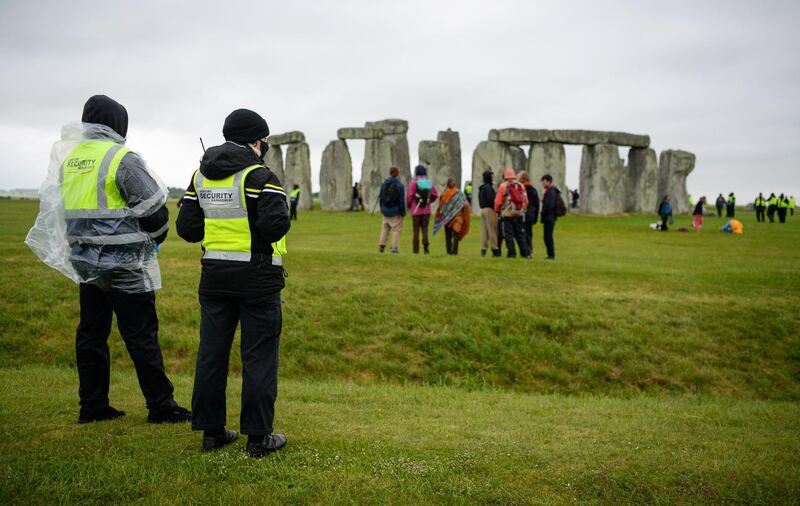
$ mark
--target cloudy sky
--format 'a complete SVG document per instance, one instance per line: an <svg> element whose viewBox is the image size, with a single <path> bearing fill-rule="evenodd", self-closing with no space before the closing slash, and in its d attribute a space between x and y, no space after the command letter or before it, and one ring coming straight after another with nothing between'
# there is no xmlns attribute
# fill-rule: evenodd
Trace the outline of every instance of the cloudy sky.
<svg viewBox="0 0 800 506"><path fill-rule="evenodd" d="M130 118L128 146L140 152L169 186L186 186L201 154L199 136L209 145L222 142L221 125L227 113L242 106L261 112L274 133L301 129L311 145L313 180L316 189L321 152L340 126L362 126L365 121L392 118L408 119L412 164L419 140L435 139L438 131L449 127L461 133L464 178L469 178L472 149L495 127L616 130L649 134L655 150L677 148L695 152L698 164L687 184L694 195L736 191L743 202L759 190L800 194L800 57L800 1L672 1L386 1L251 2L227 1L48 2L3 0L0 4L0 153L0 188L37 188L44 176L51 146L64 123L79 120L84 101L92 94L104 93L126 105ZM568 184L577 184L581 148L567 149ZM356 176L360 175L363 141L349 142Z"/></svg>

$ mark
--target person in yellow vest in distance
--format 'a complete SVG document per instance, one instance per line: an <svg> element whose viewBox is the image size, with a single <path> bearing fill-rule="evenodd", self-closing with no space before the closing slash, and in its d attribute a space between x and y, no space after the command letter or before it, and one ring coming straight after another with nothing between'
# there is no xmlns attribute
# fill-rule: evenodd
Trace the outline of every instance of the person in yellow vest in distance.
<svg viewBox="0 0 800 506"><path fill-rule="evenodd" d="M735 196L733 192L730 192L726 204L727 210L726 217L731 218L735 216L735 206L736 200Z"/></svg>
<svg viewBox="0 0 800 506"><path fill-rule="evenodd" d="M743 224L738 220L734 219L730 219L727 223L720 228L720 231L731 234L739 235L743 234Z"/></svg>
<svg viewBox="0 0 800 506"><path fill-rule="evenodd" d="M794 211L796 207L796 201L794 196L791 196L789 200L789 210L792 217L794 215Z"/></svg>
<svg viewBox="0 0 800 506"><path fill-rule="evenodd" d="M285 276L283 261L286 251L285 238L290 226L286 195L277 177L263 162L268 149L267 139L269 129L266 121L257 113L246 109L237 109L225 118L223 133L226 142L206 151L186 190L176 223L179 236L189 242L201 242L203 252L199 291L200 313L200 337L192 402L193 410L192 429L203 431L202 450L211 451L233 442L239 436L235 431L226 429L226 387L230 350L237 326L241 325L242 388L240 420L240 429L248 438L245 451L249 456L259 458L284 446L286 435L273 433L274 406L277 394L278 350L282 325L281 294Z"/></svg>
<svg viewBox="0 0 800 506"><path fill-rule="evenodd" d="M121 104L104 95L95 95L88 99L83 108L82 122L64 126L61 141L54 144L48 176L40 191L40 213L25 242L46 263L79 284L80 315L76 335L76 361L79 383L80 409L78 423L87 423L123 417L125 413L112 407L109 400L110 359L108 341L114 313L119 331L134 365L149 413L147 419L150 423L185 422L191 420L191 413L177 404L173 397L173 386L166 374L159 341L155 291L161 287L161 277L156 255L158 247L167 237L169 220L166 189L140 156L125 146L129 115Z"/></svg>
<svg viewBox="0 0 800 506"><path fill-rule="evenodd" d="M464 191L467 201L471 206L472 203L471 198L472 200L473 187L472 182L473 181L469 180L465 182Z"/></svg>
<svg viewBox="0 0 800 506"><path fill-rule="evenodd" d="M774 193L771 193L769 198L767 200L767 217L771 223L775 222L774 221L774 215L777 209L778 200Z"/></svg>
<svg viewBox="0 0 800 506"><path fill-rule="evenodd" d="M297 220L297 209L299 201L300 191L301 193L299 186L295 183L292 190L290 194L290 220Z"/></svg>
<svg viewBox="0 0 800 506"><path fill-rule="evenodd" d="M787 212L789 208L789 200L784 194L780 194L777 200L777 210L780 223L785 223L786 219Z"/></svg>
<svg viewBox="0 0 800 506"><path fill-rule="evenodd" d="M766 200L761 192L760 192L754 202L754 207L756 214L757 222L765 222L765 218Z"/></svg>

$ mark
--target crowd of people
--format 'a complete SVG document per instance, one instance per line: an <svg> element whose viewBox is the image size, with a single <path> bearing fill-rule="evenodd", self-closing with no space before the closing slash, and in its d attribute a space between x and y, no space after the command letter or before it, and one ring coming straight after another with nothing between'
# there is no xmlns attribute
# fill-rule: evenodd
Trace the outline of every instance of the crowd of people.
<svg viewBox="0 0 800 506"><path fill-rule="evenodd" d="M505 243L508 258L517 257L517 250L522 258L533 259L533 227L541 219L546 250L548 259L555 259L554 227L558 217L566 214L566 207L549 174L540 179L544 190L542 200L525 170L517 174L513 168L505 168L502 182L495 188L493 171L487 169L482 175L484 183L479 187L478 202L480 209L480 254L485 257L490 250L494 257L502 257L502 244ZM382 216L379 251L384 253L391 234L391 253L399 253L399 243L405 215L410 212L412 219L412 251L417 255L420 251L420 241L424 254L430 254L429 223L434 215L433 235L444 229L447 255L458 255L460 243L470 230L472 182L468 181L461 192L453 178L449 178L441 194L429 177L425 166L418 165L406 191L399 177L399 169L394 166L389 169L389 175L381 185L378 198ZM435 214L433 208L438 199Z"/></svg>
<svg viewBox="0 0 800 506"><path fill-rule="evenodd" d="M785 223L787 215L793 216L796 205L795 196L787 196L782 193L778 196L771 192L769 199L764 198L763 193L759 193L752 206L756 213L756 219L758 223L765 223L767 217L772 224L777 213L779 223ZM717 217L721 218L724 209L727 221L719 230L723 232L738 234L743 233L743 225L741 221L736 219L736 195L731 191L726 199L721 192L717 198L715 204L717 212ZM669 195L664 195L657 208L657 213L662 222L653 228L666 232L674 222L673 209L672 203ZM704 206L708 203L703 195L696 204L690 194L687 200L693 209L692 213L693 221L693 228L697 233L703 228L705 212Z"/></svg>

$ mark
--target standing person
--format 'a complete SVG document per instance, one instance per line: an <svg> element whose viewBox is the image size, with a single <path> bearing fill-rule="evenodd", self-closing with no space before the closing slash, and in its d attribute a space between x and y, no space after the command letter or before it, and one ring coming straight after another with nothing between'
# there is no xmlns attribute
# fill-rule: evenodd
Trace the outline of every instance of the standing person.
<svg viewBox="0 0 800 506"><path fill-rule="evenodd" d="M290 194L290 220L297 220L297 209L299 201L300 189L298 185L294 184L292 190Z"/></svg>
<svg viewBox="0 0 800 506"><path fill-rule="evenodd" d="M75 343L80 405L78 424L120 418L126 414L112 407L109 400L110 360L108 342L114 313L119 331L134 364L138 380L148 411L147 421L153 423L190 421L191 412L177 404L173 397L173 386L166 374L158 336L159 330L155 291L162 287L157 252L168 233L167 191L140 156L125 146L129 117L124 106L104 95L94 95L84 104L81 123L67 125L62 131L62 139L53 146L48 176L40 192L40 213L25 241L41 259L79 284L80 314Z"/></svg>
<svg viewBox="0 0 800 506"><path fill-rule="evenodd" d="M446 188L443 192L440 198L433 230L434 235L443 227L445 228L446 238L446 249L448 255L457 255L459 242L465 237L469 230L470 220L470 207L468 202L464 193L458 191L454 178L448 178Z"/></svg>
<svg viewBox="0 0 800 506"><path fill-rule="evenodd" d="M786 219L787 211L789 207L789 203L788 199L783 195L785 194L781 194L778 198L777 206L777 210L780 223L785 223Z"/></svg>
<svg viewBox="0 0 800 506"><path fill-rule="evenodd" d="M716 201L716 206L718 214L718 218L722 216L722 211L726 204L726 201L722 193L720 193L717 198Z"/></svg>
<svg viewBox="0 0 800 506"><path fill-rule="evenodd" d="M658 214L662 221L660 231L668 231L668 221L672 215L672 207L669 195L665 194L662 200L659 205L658 210Z"/></svg>
<svg viewBox="0 0 800 506"><path fill-rule="evenodd" d="M577 208L579 203L579 193L578 189L574 189L572 192L572 206L573 208Z"/></svg>
<svg viewBox="0 0 800 506"><path fill-rule="evenodd" d="M468 180L465 184L464 192L468 202L471 202L473 190L472 180Z"/></svg>
<svg viewBox="0 0 800 506"><path fill-rule="evenodd" d="M350 211L357 211L359 206L359 195L358 184L357 182L353 184L351 198L351 202Z"/></svg>
<svg viewBox="0 0 800 506"><path fill-rule="evenodd" d="M767 217L771 223L775 222L774 221L774 215L777 209L778 200L774 193L771 194L767 201Z"/></svg>
<svg viewBox="0 0 800 506"><path fill-rule="evenodd" d="M399 171L398 167L392 166L389 171L389 176L381 185L378 197L383 218L379 243L379 252L384 253L389 234L391 230L392 239L391 252L395 254L399 252L398 247L400 234L402 229L403 221L406 211L404 200L404 185L398 180Z"/></svg>
<svg viewBox="0 0 800 506"><path fill-rule="evenodd" d="M487 248L491 249L493 257L499 257L501 255L498 243L498 237L497 214L494 210L494 202L496 194L493 179L494 175L492 171L488 169L482 173L483 184L479 187L479 203L481 218L481 231L480 235L481 247L481 256L486 256Z"/></svg>
<svg viewBox="0 0 800 506"><path fill-rule="evenodd" d="M415 169L415 178L410 182L406 197L406 202L408 207L411 211L413 228L413 254L419 254L419 236L421 230L422 236L422 242L425 254L430 254L429 248L428 229L431 213L431 205L438 197L438 193L435 186L427 176L427 170L423 165L418 165Z"/></svg>
<svg viewBox="0 0 800 506"><path fill-rule="evenodd" d="M206 151L189 185L176 223L178 234L189 243L202 242L203 255L199 290L200 314L200 337L194 384L192 429L203 431L202 450L211 451L233 442L238 436L234 430L226 430L226 388L230 351L237 325L241 326L242 381L240 430L249 436L245 451L249 456L259 458L284 446L287 437L273 433L274 406L277 394L278 353L282 322L280 293L284 286L283 257L286 253L285 237L291 226L285 192L276 176L264 165L269 129L266 120L251 110L237 109L225 118L223 133L226 142Z"/></svg>
<svg viewBox="0 0 800 506"><path fill-rule="evenodd" d="M701 196L693 211L693 227L696 233L701 230L703 223L703 207L706 202L705 196Z"/></svg>
<svg viewBox="0 0 800 506"><path fill-rule="evenodd" d="M532 230L534 225L538 222L540 208L540 203L538 193L536 189L532 184L526 171L519 172L519 181L524 187L526 191L528 202L524 219L524 233L528 248L529 256L533 256Z"/></svg>
<svg viewBox="0 0 800 506"><path fill-rule="evenodd" d="M766 201L764 198L762 193L760 192L754 202L754 207L756 214L757 222L765 222L765 215Z"/></svg>
<svg viewBox="0 0 800 506"><path fill-rule="evenodd" d="M735 204L736 200L735 196L733 192L730 192L727 201L727 217L734 217L735 215Z"/></svg>
<svg viewBox="0 0 800 506"><path fill-rule="evenodd" d="M791 216L793 216L796 205L796 201L794 196L791 196L789 200L789 208Z"/></svg>
<svg viewBox="0 0 800 506"><path fill-rule="evenodd" d="M554 229L559 214L559 207L563 207L559 189L553 185L552 176L546 173L541 179L545 190L542 202L541 220L543 225L544 233L544 238L547 254L547 259L551 260L555 260Z"/></svg>
<svg viewBox="0 0 800 506"><path fill-rule="evenodd" d="M507 251L507 258L516 258L515 239L522 258L531 258L524 235L523 221L528 203L527 194L524 187L517 181L516 174L513 168L505 168L504 173L504 182L500 184L495 198L494 209L500 215Z"/></svg>

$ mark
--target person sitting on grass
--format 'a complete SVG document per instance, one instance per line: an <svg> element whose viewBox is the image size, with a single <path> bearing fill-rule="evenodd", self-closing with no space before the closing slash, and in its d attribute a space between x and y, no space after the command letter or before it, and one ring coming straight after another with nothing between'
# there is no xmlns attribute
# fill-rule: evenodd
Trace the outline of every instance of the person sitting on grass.
<svg viewBox="0 0 800 506"><path fill-rule="evenodd" d="M720 231L726 233L739 235L743 234L743 224L738 220L734 219L730 219L727 223L720 228Z"/></svg>
<svg viewBox="0 0 800 506"><path fill-rule="evenodd" d="M469 230L470 218L470 206L464 193L459 191L453 178L449 178L445 189L441 196L433 231L434 236L444 225L446 236L446 247L448 255L458 255L458 242L463 239Z"/></svg>

